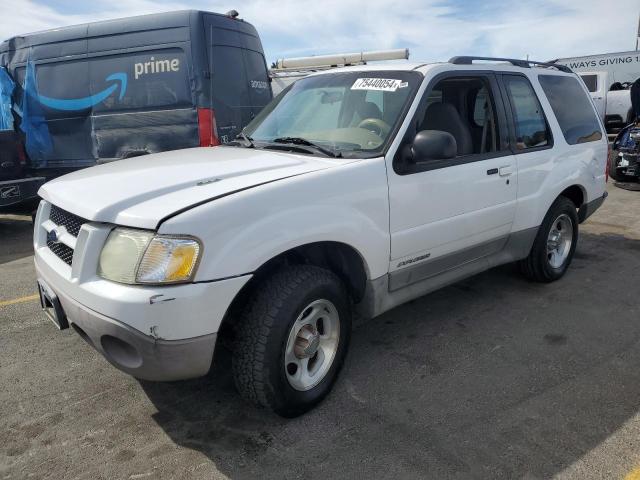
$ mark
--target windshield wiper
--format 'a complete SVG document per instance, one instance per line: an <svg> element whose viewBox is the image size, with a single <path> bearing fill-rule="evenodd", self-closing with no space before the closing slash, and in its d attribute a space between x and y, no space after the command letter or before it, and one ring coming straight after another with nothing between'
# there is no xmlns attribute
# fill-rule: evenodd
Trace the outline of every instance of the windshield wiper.
<svg viewBox="0 0 640 480"><path fill-rule="evenodd" d="M243 131L241 131L236 137L236 139L241 139L245 142L243 146L247 148L255 148L255 146L252 138L249 136Z"/></svg>
<svg viewBox="0 0 640 480"><path fill-rule="evenodd" d="M319 145L311 141L301 137L280 137L272 140L273 143L289 144L310 147L321 152L326 155L334 158L338 158L342 157L342 153L338 151Z"/></svg>

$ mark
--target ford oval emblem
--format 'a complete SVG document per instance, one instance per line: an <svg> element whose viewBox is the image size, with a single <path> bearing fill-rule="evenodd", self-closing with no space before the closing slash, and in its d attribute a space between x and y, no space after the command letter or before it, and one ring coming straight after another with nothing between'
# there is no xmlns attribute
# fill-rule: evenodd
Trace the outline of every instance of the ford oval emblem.
<svg viewBox="0 0 640 480"><path fill-rule="evenodd" d="M47 242L56 243L60 242L59 241L59 238L57 230L54 229L47 233Z"/></svg>

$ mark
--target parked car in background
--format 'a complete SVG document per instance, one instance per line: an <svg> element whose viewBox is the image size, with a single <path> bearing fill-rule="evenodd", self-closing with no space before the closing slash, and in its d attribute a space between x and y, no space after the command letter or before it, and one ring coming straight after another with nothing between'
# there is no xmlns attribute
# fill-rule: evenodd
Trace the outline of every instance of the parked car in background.
<svg viewBox="0 0 640 480"><path fill-rule="evenodd" d="M200 11L177 11L73 26L11 38L0 45L0 66L14 82L13 91L9 97L16 121L11 133L17 153L0 165L0 189L15 194L9 199L0 197L0 210L29 210L37 199L33 194L44 181L68 172L100 163L181 148L218 145L232 140L273 97L260 38L252 25L238 18L237 11L224 15Z"/></svg>
<svg viewBox="0 0 640 480"><path fill-rule="evenodd" d="M315 405L329 393L347 353L353 309L370 318L431 291L500 264L518 261L526 278L546 283L560 279L569 267L578 241L579 225L601 205L606 196L607 139L584 84L564 67L518 60L457 57L445 63L350 67L316 73L291 84L244 129L238 142L212 149L188 149L103 165L73 173L43 185L34 234L35 261L43 308L60 329L70 326L119 369L146 380L175 380L207 374L218 340L225 337L233 347L233 373L238 390L247 399L285 416L299 415Z"/></svg>
<svg viewBox="0 0 640 480"><path fill-rule="evenodd" d="M608 133L615 133L633 120L629 90L631 84L640 78L640 51L628 51L579 57L565 58L554 60L554 63L567 66L581 77L587 86L600 116L603 121Z"/></svg>
<svg viewBox="0 0 640 480"><path fill-rule="evenodd" d="M580 73L579 75L585 83L591 95L599 114L605 125L608 133L615 133L633 121L633 112L631 106L630 88L633 83L627 82L622 83L618 82L610 83L608 79L610 75L606 72L594 72L592 73Z"/></svg>

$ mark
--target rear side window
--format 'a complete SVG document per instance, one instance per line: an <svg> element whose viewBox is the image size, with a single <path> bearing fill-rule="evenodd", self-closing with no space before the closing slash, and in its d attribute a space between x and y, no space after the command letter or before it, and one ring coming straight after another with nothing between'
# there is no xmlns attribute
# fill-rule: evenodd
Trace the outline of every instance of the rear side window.
<svg viewBox="0 0 640 480"><path fill-rule="evenodd" d="M581 78L585 84L589 92L597 92L598 90L598 81L597 83L598 78L597 75L580 75Z"/></svg>
<svg viewBox="0 0 640 480"><path fill-rule="evenodd" d="M548 99L566 140L571 145L599 140L603 137L597 116L588 96L584 91L578 80L574 77L568 76L546 75L539 75L539 81Z"/></svg>
<svg viewBox="0 0 640 480"><path fill-rule="evenodd" d="M515 147L519 150L525 150L533 148L545 147L551 144L551 137L543 111L535 92L528 80L524 76L504 75L504 80L511 106L514 119L516 142Z"/></svg>
<svg viewBox="0 0 640 480"><path fill-rule="evenodd" d="M37 78L39 101L43 106L46 119L75 118L93 113L100 114L127 111L188 108L193 104L189 81L187 59L182 49L161 50L112 55L71 61L59 61L35 65ZM24 78L24 66L18 73L19 82Z"/></svg>

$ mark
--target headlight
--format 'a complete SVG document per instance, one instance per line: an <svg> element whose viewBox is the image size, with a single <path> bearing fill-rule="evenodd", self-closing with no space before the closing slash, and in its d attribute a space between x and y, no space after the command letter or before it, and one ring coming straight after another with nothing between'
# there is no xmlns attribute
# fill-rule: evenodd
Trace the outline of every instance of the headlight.
<svg viewBox="0 0 640 480"><path fill-rule="evenodd" d="M201 249L199 242L191 237L156 235L152 232L123 228L116 228L109 235L100 255L98 270L98 275L112 281L129 284L162 284L188 282L193 278Z"/></svg>

